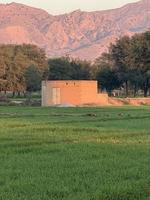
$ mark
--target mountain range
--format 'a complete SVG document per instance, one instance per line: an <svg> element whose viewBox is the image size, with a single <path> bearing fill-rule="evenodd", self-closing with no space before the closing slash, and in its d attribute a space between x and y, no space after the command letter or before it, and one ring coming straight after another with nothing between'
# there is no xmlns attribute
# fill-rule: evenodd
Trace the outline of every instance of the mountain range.
<svg viewBox="0 0 150 200"><path fill-rule="evenodd" d="M132 36L136 33L144 32L150 28L150 0L142 0L135 3L131 3L119 8L111 10L87 12L79 10L76 10L70 13L59 15L54 16L43 10L16 3L4 4L0 4L0 44L16 44L29 43L37 45L45 50L49 57L57 57L65 55L69 55L73 57L77 57L81 59L93 60L101 55L102 52L107 51L109 44L115 42L116 38L126 35Z"/></svg>

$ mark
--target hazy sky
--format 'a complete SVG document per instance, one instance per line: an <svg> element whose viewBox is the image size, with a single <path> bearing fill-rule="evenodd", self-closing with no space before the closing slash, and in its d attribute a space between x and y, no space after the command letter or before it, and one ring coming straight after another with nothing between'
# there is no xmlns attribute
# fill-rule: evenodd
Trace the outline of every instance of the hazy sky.
<svg viewBox="0 0 150 200"><path fill-rule="evenodd" d="M83 11L101 10L115 8L119 7L125 4L133 2L137 2L139 0L13 0L16 2L26 4L35 7L41 8L46 10L51 14L58 14L72 11L78 9L85 10ZM7 0L0 0L0 3L10 3L13 1Z"/></svg>

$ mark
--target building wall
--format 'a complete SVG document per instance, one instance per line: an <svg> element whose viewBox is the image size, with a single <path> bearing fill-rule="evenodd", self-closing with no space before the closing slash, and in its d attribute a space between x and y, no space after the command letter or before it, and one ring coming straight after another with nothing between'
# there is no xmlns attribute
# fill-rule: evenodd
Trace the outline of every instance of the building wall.
<svg viewBox="0 0 150 200"><path fill-rule="evenodd" d="M94 104L97 100L97 92L98 94L97 87L97 82L95 81L85 81L81 82L81 104Z"/></svg>
<svg viewBox="0 0 150 200"><path fill-rule="evenodd" d="M81 85L79 81L59 81L55 82L52 82L52 87L56 87L60 88L60 104L71 104L76 105L80 104L81 100Z"/></svg>
<svg viewBox="0 0 150 200"><path fill-rule="evenodd" d="M60 104L70 104L75 105L94 104L100 104L98 103L105 99L106 102L108 95L104 94L98 94L97 83L97 81L43 81L42 84L42 106L50 106Z"/></svg>

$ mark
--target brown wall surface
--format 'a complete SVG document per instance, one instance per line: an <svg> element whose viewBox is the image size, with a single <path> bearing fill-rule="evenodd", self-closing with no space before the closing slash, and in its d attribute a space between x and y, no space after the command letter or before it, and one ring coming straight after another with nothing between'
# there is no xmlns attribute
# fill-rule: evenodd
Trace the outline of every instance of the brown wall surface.
<svg viewBox="0 0 150 200"><path fill-rule="evenodd" d="M61 82L52 83L52 87L56 87L55 86L60 88L60 97L61 95L60 100L61 104L69 104L76 105L80 104L81 100L81 86L79 81L73 81L75 82L71 81L59 81Z"/></svg>
<svg viewBox="0 0 150 200"><path fill-rule="evenodd" d="M145 98L140 98L142 97L136 98L121 98L109 97L108 100L109 105L117 106L130 105L136 106L145 105L150 105L150 99L149 97Z"/></svg>
<svg viewBox="0 0 150 200"><path fill-rule="evenodd" d="M106 94L98 94L97 83L97 81L73 81L68 80L64 81L43 81L42 84L42 106L50 106L58 104L70 104L75 105L94 104L98 104L101 102L106 101L104 102L108 101L108 95Z"/></svg>
<svg viewBox="0 0 150 200"><path fill-rule="evenodd" d="M85 81L81 82L81 104L93 104L97 102L97 95L98 91L97 86L97 82L95 81Z"/></svg>

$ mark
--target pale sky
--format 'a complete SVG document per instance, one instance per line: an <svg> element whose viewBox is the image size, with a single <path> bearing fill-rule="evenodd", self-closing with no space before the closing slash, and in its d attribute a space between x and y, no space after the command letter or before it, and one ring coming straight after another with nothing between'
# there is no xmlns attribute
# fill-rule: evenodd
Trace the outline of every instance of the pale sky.
<svg viewBox="0 0 150 200"><path fill-rule="evenodd" d="M80 9L84 11L92 11L109 9L116 8L124 5L128 3L136 2L139 0L12 0L15 2L24 4L39 8L41 8L48 11L51 14L60 14L73 11L73 10ZM13 1L11 0L0 0L0 3L10 3Z"/></svg>

